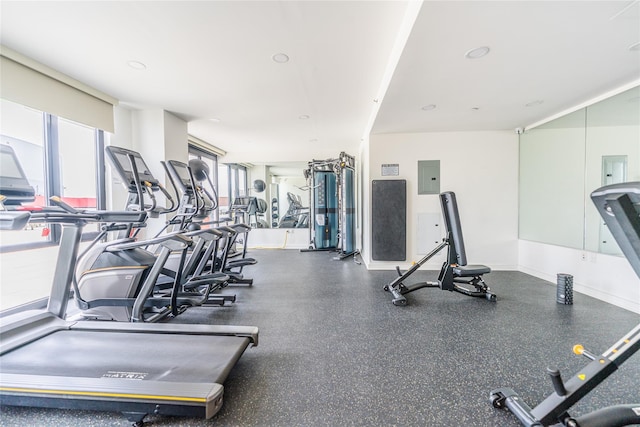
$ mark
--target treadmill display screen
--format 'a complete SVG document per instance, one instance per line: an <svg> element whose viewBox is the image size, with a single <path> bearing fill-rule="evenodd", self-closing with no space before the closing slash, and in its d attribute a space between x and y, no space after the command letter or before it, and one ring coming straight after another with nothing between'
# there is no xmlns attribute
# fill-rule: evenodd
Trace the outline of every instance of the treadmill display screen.
<svg viewBox="0 0 640 427"><path fill-rule="evenodd" d="M11 152L2 151L0 154L0 170L3 178L24 178L14 157Z"/></svg>
<svg viewBox="0 0 640 427"><path fill-rule="evenodd" d="M29 183L15 153L11 147L7 145L0 145L0 194L7 198L3 201L5 205L16 205L25 202L31 202L35 200L35 190Z"/></svg>

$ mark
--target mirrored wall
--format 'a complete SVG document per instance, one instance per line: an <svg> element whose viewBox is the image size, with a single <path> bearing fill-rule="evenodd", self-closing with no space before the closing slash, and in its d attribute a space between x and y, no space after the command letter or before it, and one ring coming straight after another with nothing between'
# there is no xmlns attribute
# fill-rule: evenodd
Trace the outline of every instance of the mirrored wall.
<svg viewBox="0 0 640 427"><path fill-rule="evenodd" d="M308 222L301 221L308 215L309 197L308 184L303 172L308 166L307 162L280 162L265 164L252 164L247 170L250 182L250 186L248 195L256 197L259 207L255 220L249 222L253 227L264 228L308 228ZM256 181L264 182L264 188L260 185L255 185Z"/></svg>
<svg viewBox="0 0 640 427"><path fill-rule="evenodd" d="M620 255L620 251L590 200L590 193L601 186L619 182L640 181L640 86L629 90L525 132L520 138L519 237L523 239L601 253Z"/></svg>

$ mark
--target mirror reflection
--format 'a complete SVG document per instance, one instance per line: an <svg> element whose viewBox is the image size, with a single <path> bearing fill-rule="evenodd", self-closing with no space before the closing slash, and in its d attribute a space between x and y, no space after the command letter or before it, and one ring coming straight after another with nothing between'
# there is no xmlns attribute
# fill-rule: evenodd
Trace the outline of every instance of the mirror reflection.
<svg viewBox="0 0 640 427"><path fill-rule="evenodd" d="M220 164L218 173L221 216L226 216L248 224L255 228L309 228L309 193L303 172L307 167L307 162L280 162L266 164Z"/></svg>
<svg viewBox="0 0 640 427"><path fill-rule="evenodd" d="M520 138L520 233L520 239L529 240L614 255L621 255L621 252L589 198L591 192L601 186L621 182L640 181L640 87L635 87L624 92L525 132Z"/></svg>
<svg viewBox="0 0 640 427"><path fill-rule="evenodd" d="M585 161L586 167L585 181L587 193L598 187L610 184L640 180L640 86L604 100L587 108L587 117ZM601 217L592 203L587 203L585 222L585 250L609 254L622 255L622 253Z"/></svg>

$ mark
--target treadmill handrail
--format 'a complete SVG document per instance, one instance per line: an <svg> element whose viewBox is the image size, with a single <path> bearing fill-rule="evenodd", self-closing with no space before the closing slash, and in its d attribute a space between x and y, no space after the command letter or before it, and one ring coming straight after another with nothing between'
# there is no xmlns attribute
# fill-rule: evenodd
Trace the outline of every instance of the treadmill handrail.
<svg viewBox="0 0 640 427"><path fill-rule="evenodd" d="M71 213L56 207L46 207L30 210L20 210L20 212L26 212L30 213L29 223L50 223L71 224L83 222L129 223L144 222L147 216L146 212L116 211L97 210L93 211L79 211L76 213Z"/></svg>
<svg viewBox="0 0 640 427"><path fill-rule="evenodd" d="M58 219L65 222L47 310L35 313L18 312L1 318L0 339L4 353L0 362L0 392L4 404L44 407L53 403L59 407L110 410L137 414L139 423L147 413L159 413L165 415L189 415L210 418L219 410L222 403L223 381L249 344L257 345L258 327L246 327L179 324L153 324L114 322L79 322L64 320L76 263L82 228L89 221L99 221L100 214L85 215L59 212L40 214L42 220ZM90 365L86 371L71 365L73 373L54 374L46 365L40 374L26 375L20 373L27 365L18 352L22 350L41 356L42 361L49 361L60 366L59 353L71 354L87 347L86 340L77 339L95 333L93 340L102 355L119 358L118 349L135 342L140 358L131 359L132 370L144 369L148 362L147 343L151 342L162 350L152 355L161 373L175 371L175 361L187 356L206 362L196 370L197 376L191 375L193 369L178 371L172 380L140 381L119 378L96 378L95 371L107 372L113 363L92 361L96 351L85 352L90 355L84 358ZM6 362L10 359L15 355L13 372ZM172 351L172 355L164 359L163 351ZM193 344L199 344L200 352L194 353ZM177 339L190 345L174 345ZM215 381L207 380L207 375L220 379ZM200 389L204 389L202 396L194 396ZM215 361L208 360L207 355L216 356ZM51 348L52 341L58 343L57 348ZM165 395L160 389L167 389L171 392Z"/></svg>
<svg viewBox="0 0 640 427"><path fill-rule="evenodd" d="M252 346L258 346L259 327L251 326L217 325L199 324L148 323L138 322L131 323L117 322L88 322L80 321L74 323L70 328L76 330L80 329L85 330L96 330L107 332L119 332L124 329L127 332L136 332L141 333L150 332L166 334L197 335L215 335L245 337L250 339Z"/></svg>

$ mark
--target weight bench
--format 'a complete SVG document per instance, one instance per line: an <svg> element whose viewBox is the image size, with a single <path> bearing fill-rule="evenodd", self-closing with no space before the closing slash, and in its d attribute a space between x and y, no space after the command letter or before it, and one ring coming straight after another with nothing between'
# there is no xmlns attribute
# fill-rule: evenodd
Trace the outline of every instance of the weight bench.
<svg viewBox="0 0 640 427"><path fill-rule="evenodd" d="M582 345L575 345L573 349L575 354L584 356L591 361L566 382L556 368L547 368L554 391L532 409L513 389L505 387L490 391L490 401L494 408L510 411L525 427L542 427L559 425L569 427L617 427L640 424L640 402L610 406L574 418L568 413L569 409L618 369L622 363L628 359L640 349L640 323L602 354L598 355L584 349ZM637 275L640 277L640 182L630 182L605 186L592 192L591 198L610 231Z"/></svg>
<svg viewBox="0 0 640 427"><path fill-rule="evenodd" d="M440 194L440 199L447 235L443 242L424 257L403 274L397 266L396 270L399 277L382 288L386 291L392 292L394 305L407 305L407 300L404 295L422 288L437 287L443 290L453 291L475 297L484 297L491 301L496 301L496 295L491 293L482 276L491 272L489 267L482 265L468 265L456 199L454 192L444 192ZM437 282L420 282L409 286L403 283L406 279L445 247L448 248L447 260L443 265L440 271Z"/></svg>

